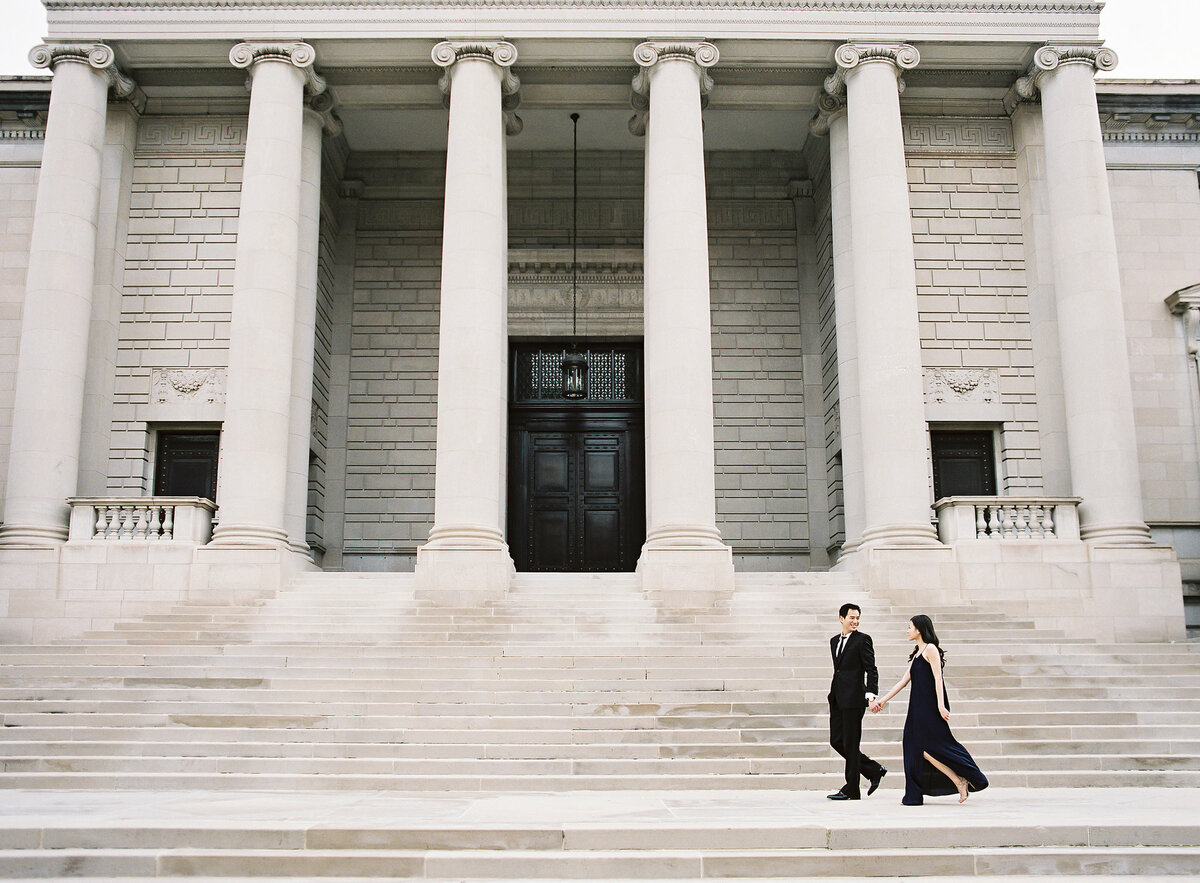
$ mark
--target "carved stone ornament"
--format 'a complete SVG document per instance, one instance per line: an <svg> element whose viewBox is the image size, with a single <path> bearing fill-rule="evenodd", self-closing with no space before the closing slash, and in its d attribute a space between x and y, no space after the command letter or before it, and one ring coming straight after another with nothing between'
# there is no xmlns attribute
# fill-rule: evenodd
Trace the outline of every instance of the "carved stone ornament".
<svg viewBox="0 0 1200 883"><path fill-rule="evenodd" d="M260 62L269 60L290 63L300 70L305 76L305 90L310 95L317 95L325 91L326 82L314 69L316 58L315 49L309 44L302 42L282 42L278 43L258 42L243 42L236 45L230 50L229 59L233 66L240 69L249 69L252 77L254 66Z"/></svg>
<svg viewBox="0 0 1200 883"><path fill-rule="evenodd" d="M323 132L326 136L335 137L343 132L342 121L335 111L338 102L332 90L327 89L321 93L308 97L305 103L306 109L318 115L321 119Z"/></svg>
<svg viewBox="0 0 1200 883"><path fill-rule="evenodd" d="M1189 354L1194 357L1200 354L1200 283L1177 291L1166 298L1165 302L1172 313L1182 318L1187 346Z"/></svg>
<svg viewBox="0 0 1200 883"><path fill-rule="evenodd" d="M707 106L709 95L715 85L706 70L712 67L719 61L719 52L716 46L709 42L684 42L646 41L635 47L634 60L640 67L632 82L631 105L635 111L629 122L629 131L637 137L645 136L650 103L650 72L661 60L680 59L693 62L698 69L701 104L702 109Z"/></svg>
<svg viewBox="0 0 1200 883"><path fill-rule="evenodd" d="M523 130L523 121L515 112L520 103L520 80L510 69L519 56L515 45L508 41L475 42L443 41L434 46L431 59L444 71L437 84L442 93L444 106L449 108L453 66L461 60L472 58L490 61L499 68L502 76L501 81L502 107L504 114L506 135L518 135Z"/></svg>
<svg viewBox="0 0 1200 883"><path fill-rule="evenodd" d="M133 99L137 94L137 83L120 71L115 62L115 54L112 48L102 43L54 43L35 46L29 53L28 58L31 65L36 68L54 70L58 64L66 62L85 64L105 74L114 97L121 99Z"/></svg>
<svg viewBox="0 0 1200 883"><path fill-rule="evenodd" d="M1016 81L1006 102L1010 111L1019 102L1036 100L1042 79L1049 73L1066 64L1088 64L1096 71L1111 71L1117 66L1118 56L1112 49L1098 45L1075 45L1047 44L1037 50L1032 64L1027 74Z"/></svg>
<svg viewBox="0 0 1200 883"><path fill-rule="evenodd" d="M967 403L996 403L999 399L999 374L996 369L950 368L935 368L925 370L926 402L940 404L948 402Z"/></svg>
<svg viewBox="0 0 1200 883"><path fill-rule="evenodd" d="M226 387L226 370L221 368L193 369L165 369L152 369L151 383L152 391L152 404L157 405L180 404L180 403L218 405L224 404Z"/></svg>

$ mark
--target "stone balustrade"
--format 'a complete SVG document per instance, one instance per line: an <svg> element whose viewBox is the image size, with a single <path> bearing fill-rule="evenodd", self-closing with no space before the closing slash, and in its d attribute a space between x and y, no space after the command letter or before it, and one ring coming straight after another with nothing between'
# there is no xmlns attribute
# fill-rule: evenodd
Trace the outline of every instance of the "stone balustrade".
<svg viewBox="0 0 1200 883"><path fill-rule="evenodd" d="M213 517L216 510L215 504L204 497L77 497L68 499L71 509L68 542L120 541L151 542L170 541L195 545L205 545L211 538Z"/></svg>
<svg viewBox="0 0 1200 883"><path fill-rule="evenodd" d="M939 499L934 505L937 516L937 528L940 541L950 545L966 541L1080 540L1078 497L977 497L957 496Z"/></svg>

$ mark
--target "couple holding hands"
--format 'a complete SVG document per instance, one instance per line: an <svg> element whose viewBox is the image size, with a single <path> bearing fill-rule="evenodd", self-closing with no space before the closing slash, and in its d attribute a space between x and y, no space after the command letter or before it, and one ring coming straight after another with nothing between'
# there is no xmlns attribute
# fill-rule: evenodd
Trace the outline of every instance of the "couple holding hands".
<svg viewBox="0 0 1200 883"><path fill-rule="evenodd" d="M961 804L971 791L982 791L989 783L966 750L953 736L949 727L949 703L942 677L944 656L929 616L916 615L908 622L907 639L915 644L907 672L885 696L877 699L878 675L871 636L859 631L861 608L848 602L840 607L841 632L830 639L834 673L828 698L830 711L830 745L845 758L845 784L828 798L835 800L860 800L859 776L869 781L868 796L877 789L888 770L861 752L862 722L867 708L877 714L894 696L911 683L911 691L903 735L903 752L906 786L902 804L922 805L924 796L942 796L957 793Z"/></svg>

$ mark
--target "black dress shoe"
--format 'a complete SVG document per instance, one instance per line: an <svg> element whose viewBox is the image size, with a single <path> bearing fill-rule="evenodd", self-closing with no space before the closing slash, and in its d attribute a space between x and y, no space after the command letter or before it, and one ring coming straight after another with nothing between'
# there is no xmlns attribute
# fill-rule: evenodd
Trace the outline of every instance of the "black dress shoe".
<svg viewBox="0 0 1200 883"><path fill-rule="evenodd" d="M881 768L877 777L870 779L870 785L866 795L868 796L872 795L876 791L884 777L888 772L885 768Z"/></svg>
<svg viewBox="0 0 1200 883"><path fill-rule="evenodd" d="M828 795L827 794L828 799L835 800L854 800L859 798L850 796L839 790L838 792Z"/></svg>

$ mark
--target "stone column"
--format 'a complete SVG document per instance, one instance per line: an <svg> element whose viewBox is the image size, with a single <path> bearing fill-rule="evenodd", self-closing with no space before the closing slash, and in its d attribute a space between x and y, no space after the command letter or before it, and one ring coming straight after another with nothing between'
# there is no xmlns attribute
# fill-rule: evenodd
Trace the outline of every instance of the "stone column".
<svg viewBox="0 0 1200 883"><path fill-rule="evenodd" d="M519 132L519 119L506 117L506 108L515 107L519 82L509 69L517 57L516 48L508 42L474 43L442 42L433 49L433 61L446 70L439 84L449 100L449 113L440 308L434 524L427 543L418 549L416 567L417 591L446 603L470 603L504 594L515 569L504 536L506 496L508 249L505 134Z"/></svg>
<svg viewBox="0 0 1200 883"><path fill-rule="evenodd" d="M319 94L325 85L312 69L315 51L306 43L240 43L229 52L232 65L249 70L252 84L235 257L226 411L222 432L219 474L219 524L214 530L213 547L280 548L288 542L285 509L297 302L303 141L304 90Z"/></svg>
<svg viewBox="0 0 1200 883"><path fill-rule="evenodd" d="M834 273L835 329L837 355L839 422L841 446L844 537L840 557L848 556L861 544L864 521L863 458L860 409L850 206L850 178L846 105L843 98L826 92L820 96L817 116L812 123L813 134L829 136L832 254Z"/></svg>
<svg viewBox="0 0 1200 883"><path fill-rule="evenodd" d="M645 42L633 54L641 69L634 81L635 106L642 112L631 121L631 128L645 133L644 332L645 366L647 537L637 568L646 589L658 592L714 593L733 589L732 550L722 542L716 524L714 429L709 264L701 98L713 87L707 70L719 60L716 47L708 43Z"/></svg>
<svg viewBox="0 0 1200 883"><path fill-rule="evenodd" d="M331 112L333 102L327 90L312 98L303 114L301 166L299 236L291 394L290 424L285 512L285 522L290 548L303 555L311 554L306 539L312 416L312 396L318 278L318 261L321 203L322 142L325 132L337 133L337 123Z"/></svg>
<svg viewBox="0 0 1200 883"><path fill-rule="evenodd" d="M31 238L13 408L13 426L0 545L11 547L50 547L66 541L69 512L66 499L77 494L85 384L97 246L97 233L108 90L111 84L118 95L130 95L135 85L116 71L112 48L102 44L57 44L37 46L29 55L34 67L51 68L54 74Z"/></svg>
<svg viewBox="0 0 1200 883"><path fill-rule="evenodd" d="M1111 544L1147 544L1151 539L1143 515L1132 396L1115 233L1094 82L1094 71L1115 68L1116 56L1111 50L1094 46L1046 46L1037 51L1031 74L1016 86L1020 95L1041 92L1049 218L1072 489L1080 498L1081 538Z"/></svg>
<svg viewBox="0 0 1200 883"><path fill-rule="evenodd" d="M863 472L863 546L937 545L937 536L931 522L927 443L913 239L899 100L901 70L914 68L920 58L915 48L905 44L847 44L835 51L838 69L826 82L826 90L835 95L845 90L854 313Z"/></svg>

